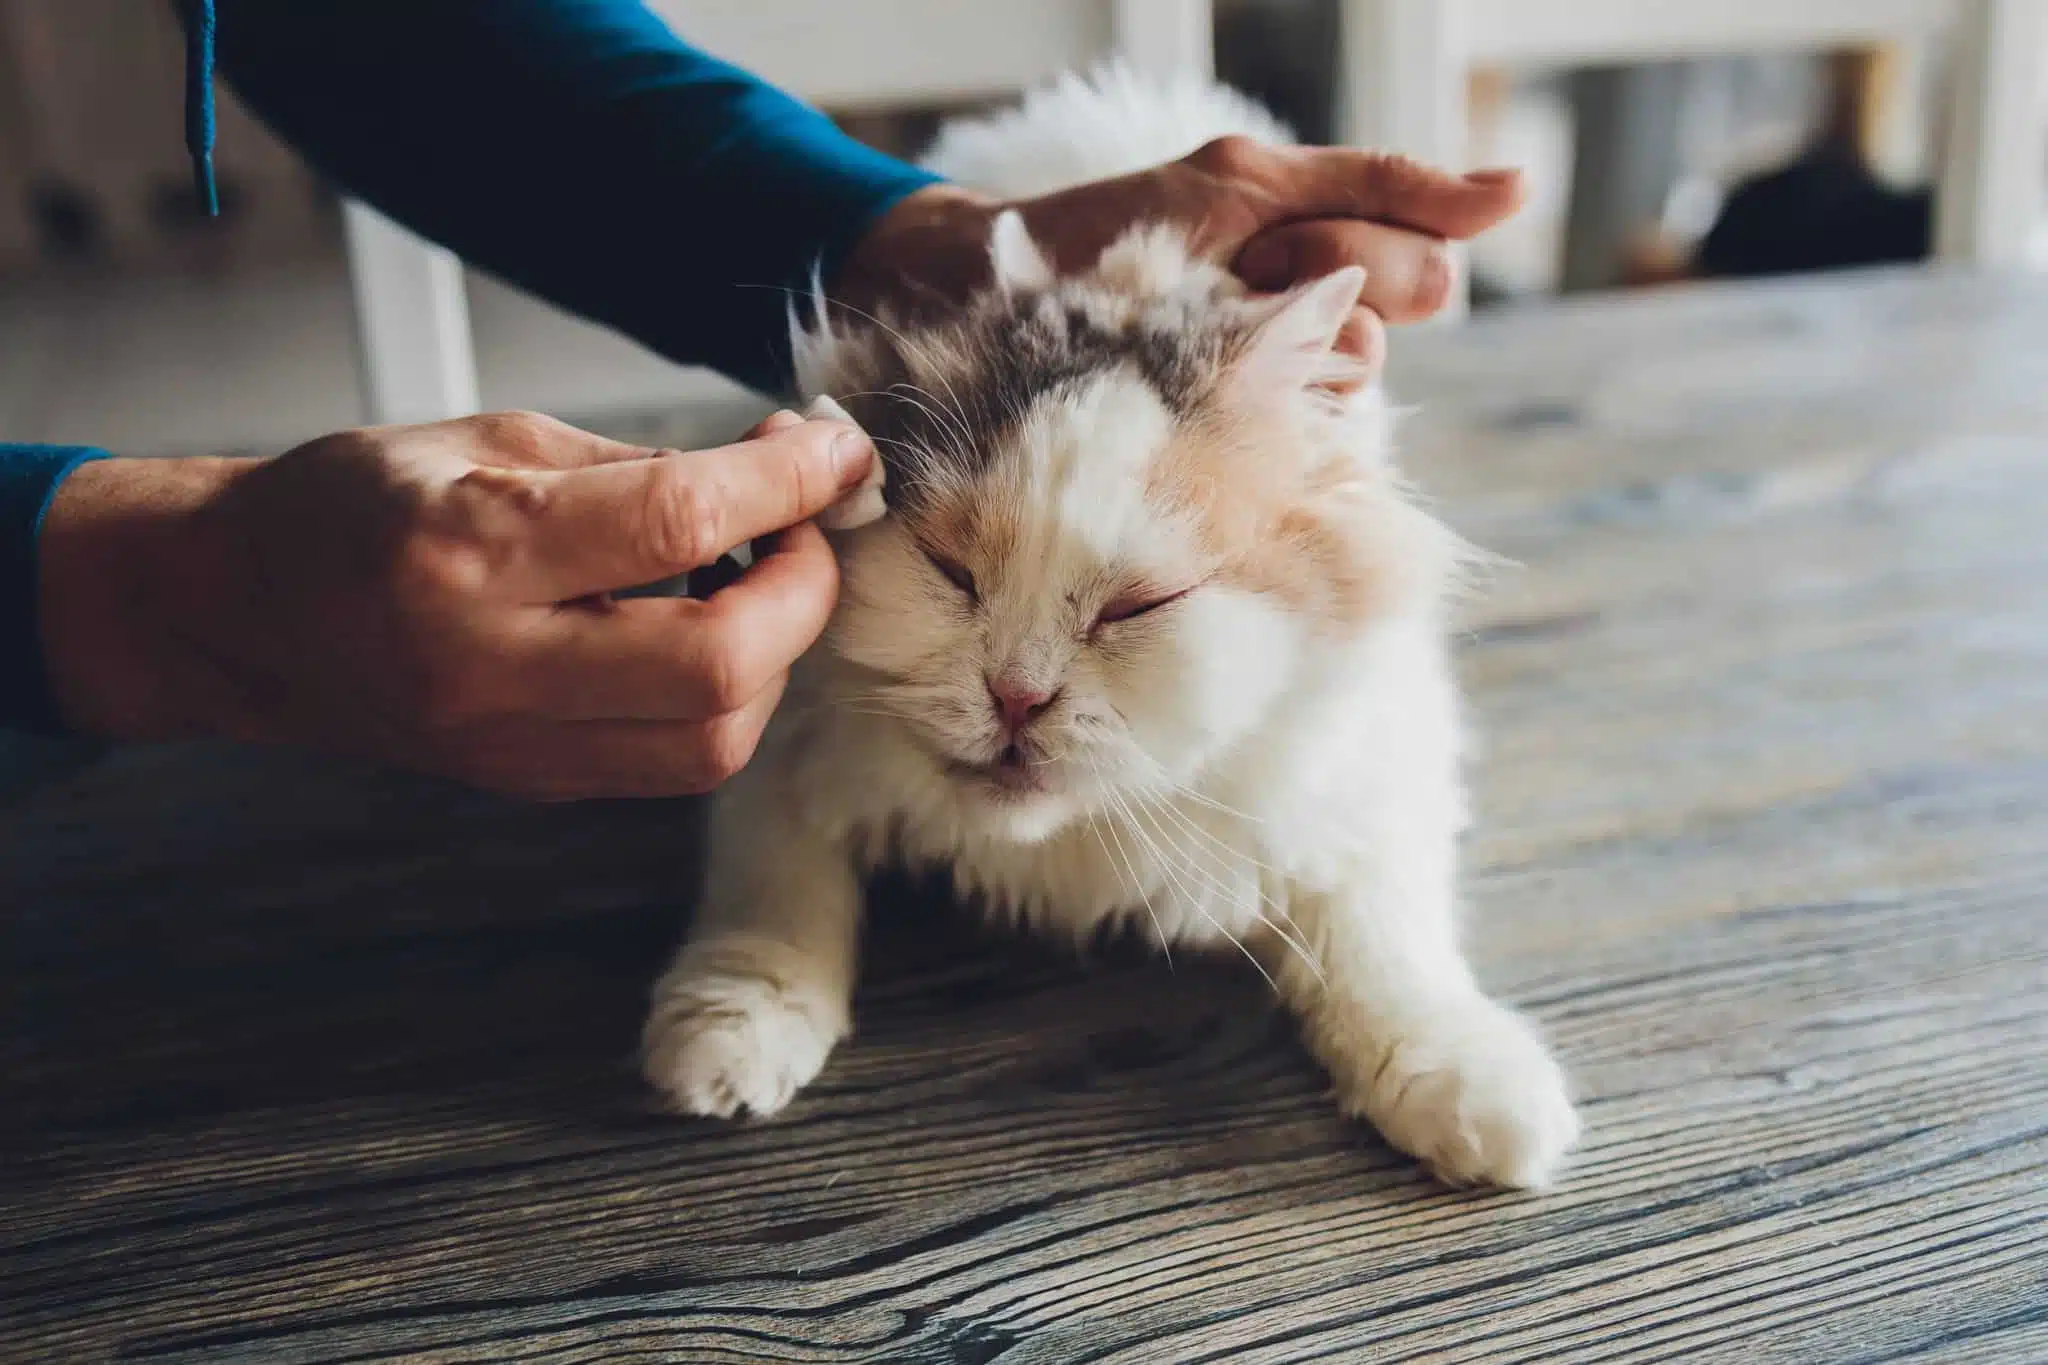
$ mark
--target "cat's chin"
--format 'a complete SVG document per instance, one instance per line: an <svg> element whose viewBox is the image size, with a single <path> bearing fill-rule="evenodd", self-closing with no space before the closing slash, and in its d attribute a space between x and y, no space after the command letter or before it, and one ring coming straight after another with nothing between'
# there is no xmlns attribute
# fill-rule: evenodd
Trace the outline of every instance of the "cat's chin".
<svg viewBox="0 0 2048 1365"><path fill-rule="evenodd" d="M961 811L988 836L1014 843L1033 844L1045 841L1084 813L1084 804L1074 790L1046 775L1027 782L1016 780L1015 775L991 774L978 769L964 767L953 774L955 789L961 796Z"/></svg>

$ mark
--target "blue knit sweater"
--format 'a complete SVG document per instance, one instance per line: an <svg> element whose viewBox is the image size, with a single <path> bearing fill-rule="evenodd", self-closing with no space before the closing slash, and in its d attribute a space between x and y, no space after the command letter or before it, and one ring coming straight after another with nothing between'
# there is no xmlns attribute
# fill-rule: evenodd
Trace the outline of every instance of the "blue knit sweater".
<svg viewBox="0 0 2048 1365"><path fill-rule="evenodd" d="M757 388L776 389L786 379L785 288L802 288L815 266L828 274L880 213L932 177L848 139L821 115L766 84L685 44L637 0L187 0L198 73L210 68L216 42L220 69L250 107L337 185L474 263L573 311L616 328L676 361L709 366ZM48 732L58 729L38 644L35 538L43 514L61 478L95 451L0 444L0 728ZM207 193L211 116L202 84L186 124Z"/></svg>

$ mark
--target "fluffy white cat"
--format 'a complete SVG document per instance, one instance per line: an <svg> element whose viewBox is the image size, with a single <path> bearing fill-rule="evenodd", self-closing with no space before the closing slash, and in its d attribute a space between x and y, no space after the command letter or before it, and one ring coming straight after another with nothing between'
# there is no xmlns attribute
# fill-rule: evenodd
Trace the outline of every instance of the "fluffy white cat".
<svg viewBox="0 0 2048 1365"><path fill-rule="evenodd" d="M1014 215L994 231L994 286L953 318L906 327L813 323L796 339L800 385L839 397L886 455L886 513L840 539L844 595L824 641L804 659L753 763L716 798L707 886L688 940L657 985L644 1039L645 1075L681 1112L772 1115L817 1074L850 1027L865 874L890 861L948 869L960 891L1003 917L1082 938L1119 919L1167 944L1244 949L1269 975L1331 1077L1338 1102L1451 1181L1543 1185L1578 1134L1563 1076L1529 1022L1483 993L1456 939L1456 840L1465 820L1459 705L1447 653L1446 605L1462 546L1409 497L1388 458L1388 413L1379 389L1350 383L1332 344L1364 281L1354 268L1275 300L1255 298L1161 227L1133 229L1085 275L1057 279ZM1287 136L1262 110L1212 86L1156 89L1114 72L1060 83L1006 114L949 128L929 161L953 180L1005 196L1034 194L1174 158L1219 135Z"/></svg>

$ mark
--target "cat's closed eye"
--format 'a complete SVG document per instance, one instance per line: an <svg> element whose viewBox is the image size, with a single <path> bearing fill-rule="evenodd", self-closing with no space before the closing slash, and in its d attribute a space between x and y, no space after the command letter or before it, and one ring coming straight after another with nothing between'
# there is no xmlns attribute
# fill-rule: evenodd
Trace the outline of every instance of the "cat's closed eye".
<svg viewBox="0 0 2048 1365"><path fill-rule="evenodd" d="M967 596L970 602L978 602L979 596L975 581L971 573L958 562L927 547L920 547L934 567L954 586Z"/></svg>
<svg viewBox="0 0 2048 1365"><path fill-rule="evenodd" d="M1131 620L1151 613L1181 600L1195 589L1189 587L1162 593L1151 589L1117 597L1100 610L1094 623L1095 629Z"/></svg>

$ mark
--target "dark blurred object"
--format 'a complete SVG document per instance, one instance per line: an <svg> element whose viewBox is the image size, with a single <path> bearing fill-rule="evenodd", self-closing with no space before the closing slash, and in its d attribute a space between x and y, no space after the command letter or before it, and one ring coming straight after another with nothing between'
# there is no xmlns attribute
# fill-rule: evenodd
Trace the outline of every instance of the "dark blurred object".
<svg viewBox="0 0 2048 1365"><path fill-rule="evenodd" d="M1709 230L1689 249L1654 233L1633 242L1626 251L1623 278L1631 285L1651 285L1698 278L1750 278L1924 260L1932 253L1934 200L1931 189L1888 186L1874 171L1876 131L1895 82L1893 54L1884 46L1844 49L1828 55L1825 70L1827 111L1809 144L1789 164L1745 177L1729 189Z"/></svg>
<svg viewBox="0 0 2048 1365"><path fill-rule="evenodd" d="M1339 7L1324 0L1220 0L1214 10L1216 76L1223 82L1256 99L1295 131L1304 143L1327 144L1335 138L1334 111L1338 85Z"/></svg>
<svg viewBox="0 0 2048 1365"><path fill-rule="evenodd" d="M1875 131L1894 76L1888 50L1872 47L1837 51L1827 59L1828 112L1813 144L1789 166L1740 181L1727 196L1719 216L1697 250L1695 267L1704 276L1740 278L1923 260L1932 253L1933 195L1928 188L1900 189L1884 184L1873 171Z"/></svg>
<svg viewBox="0 0 2048 1365"><path fill-rule="evenodd" d="M92 254L99 249L104 235L100 214L91 195L70 181L58 176L47 176L28 187L25 197L43 251L53 257L78 257Z"/></svg>
<svg viewBox="0 0 2048 1365"><path fill-rule="evenodd" d="M1741 182L1730 193L1716 222L1699 245L1694 264L1698 274L1708 277L1754 277L1926 259L1931 249L1933 198L1929 189L1899 190L1881 183L1854 150L1823 142L1789 166Z"/></svg>

